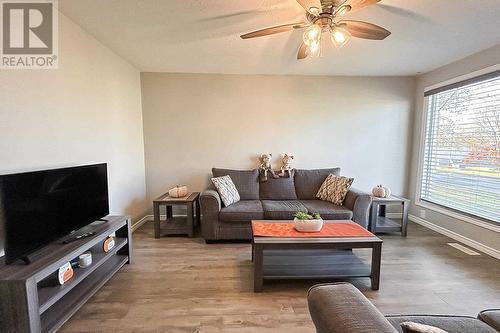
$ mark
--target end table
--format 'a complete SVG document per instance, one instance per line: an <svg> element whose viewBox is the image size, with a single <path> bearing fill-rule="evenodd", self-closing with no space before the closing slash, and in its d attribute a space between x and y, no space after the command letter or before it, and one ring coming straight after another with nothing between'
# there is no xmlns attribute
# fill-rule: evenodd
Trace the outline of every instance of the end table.
<svg viewBox="0 0 500 333"><path fill-rule="evenodd" d="M196 224L200 225L200 209L199 198L200 192L193 192L182 198L175 198L169 197L167 192L153 201L154 219L154 232L155 238L160 238L162 233L166 235L179 234L186 234L190 237L193 237L194 222L195 222L194 218L196 217ZM173 217L173 206L186 206L187 210L187 217ZM166 206L166 219L161 222L160 215L160 210L161 206ZM196 207L196 216L195 213L195 205Z"/></svg>
<svg viewBox="0 0 500 333"><path fill-rule="evenodd" d="M386 198L372 197L372 204L370 214L369 230L373 233L382 232L401 232L402 236L407 237L408 209L409 200L405 198L394 196ZM401 224L387 217L386 216L386 205L400 205L402 209L401 211L402 215L401 220Z"/></svg>

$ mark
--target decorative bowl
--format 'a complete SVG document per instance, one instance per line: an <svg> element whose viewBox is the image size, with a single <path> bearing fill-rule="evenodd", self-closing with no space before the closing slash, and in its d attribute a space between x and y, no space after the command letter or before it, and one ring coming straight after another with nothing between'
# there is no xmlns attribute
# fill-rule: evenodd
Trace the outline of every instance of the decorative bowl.
<svg viewBox="0 0 500 333"><path fill-rule="evenodd" d="M294 221L294 226L297 231L302 232L320 232L323 226L323 219L303 220L302 220L295 218Z"/></svg>

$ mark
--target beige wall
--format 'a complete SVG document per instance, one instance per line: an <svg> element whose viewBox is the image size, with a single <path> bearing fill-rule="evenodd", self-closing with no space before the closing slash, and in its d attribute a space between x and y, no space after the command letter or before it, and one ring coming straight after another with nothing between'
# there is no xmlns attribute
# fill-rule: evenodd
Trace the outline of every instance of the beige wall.
<svg viewBox="0 0 500 333"><path fill-rule="evenodd" d="M500 45L489 49L421 76L417 78L417 85L415 107L415 129L413 139L413 143L409 193L412 200L410 208L410 213L418 217L425 215L425 220L434 224L439 227L444 228L452 232L500 251L500 227L498 232L488 229L427 209L415 205L417 180L418 180L418 166L420 162L418 157L420 149L420 141L422 134L422 118L424 109L423 102L424 99L423 94L426 87L432 86L451 79L477 71L500 63Z"/></svg>
<svg viewBox="0 0 500 333"><path fill-rule="evenodd" d="M146 208L145 196L144 160L140 84L140 72L116 55L64 16L60 15L59 24L59 70L23 70L0 71L0 174L48 168L70 166L100 162L108 162L110 193L110 211L115 214L130 214L135 217L140 216Z"/></svg>
<svg viewBox="0 0 500 333"><path fill-rule="evenodd" d="M177 184L187 184L192 190L202 190L206 187L212 167L241 168L255 168L258 164L257 156L263 152L273 153L275 164L280 153L287 152L295 155L295 166L301 168L342 167L342 173L355 178L354 187L368 190L376 184L383 183L391 186L396 194L405 194L407 185L409 148L413 116L414 87L414 78L363 78L296 76L254 76L194 74L141 73L142 87L147 193L150 199Z"/></svg>

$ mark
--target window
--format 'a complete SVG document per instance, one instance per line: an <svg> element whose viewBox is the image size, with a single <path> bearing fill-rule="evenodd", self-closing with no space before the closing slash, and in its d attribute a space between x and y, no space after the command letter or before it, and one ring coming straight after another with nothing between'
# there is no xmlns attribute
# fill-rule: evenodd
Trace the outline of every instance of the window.
<svg viewBox="0 0 500 333"><path fill-rule="evenodd" d="M420 191L420 201L428 202L483 219L500 223L500 71L426 92L427 118Z"/></svg>

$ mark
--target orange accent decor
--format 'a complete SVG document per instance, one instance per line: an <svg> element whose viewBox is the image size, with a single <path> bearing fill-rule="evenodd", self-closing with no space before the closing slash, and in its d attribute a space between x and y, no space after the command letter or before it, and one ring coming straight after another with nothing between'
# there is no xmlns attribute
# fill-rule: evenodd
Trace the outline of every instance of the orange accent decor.
<svg viewBox="0 0 500 333"><path fill-rule="evenodd" d="M108 237L103 244L103 248L104 252L108 252L115 246L115 242L113 237Z"/></svg>
<svg viewBox="0 0 500 333"><path fill-rule="evenodd" d="M63 277L63 283L67 282L69 280L73 277L74 273L74 271L71 266L64 272Z"/></svg>
<svg viewBox="0 0 500 333"><path fill-rule="evenodd" d="M338 237L370 237L374 236L372 233L355 223L324 223L322 230L318 232L300 232L295 229L293 222L270 222L252 221L252 230L254 236L265 237L302 238L310 238L315 237L319 238Z"/></svg>

